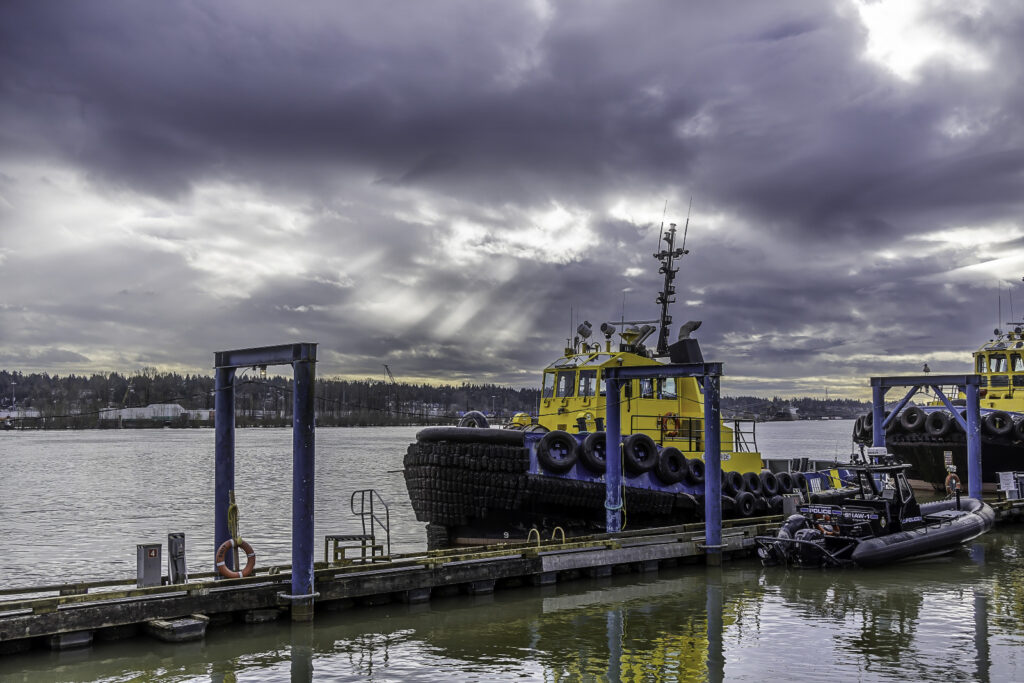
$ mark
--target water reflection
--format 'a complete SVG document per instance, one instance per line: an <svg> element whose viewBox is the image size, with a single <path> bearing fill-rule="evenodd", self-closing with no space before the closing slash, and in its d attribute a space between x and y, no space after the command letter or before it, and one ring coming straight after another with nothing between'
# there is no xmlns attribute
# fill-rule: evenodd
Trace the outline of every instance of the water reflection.
<svg viewBox="0 0 1024 683"><path fill-rule="evenodd" d="M90 650L55 653L43 651L0 657L0 681L74 680L277 681L436 680L440 675L455 680L820 680L824 678L880 680L1024 680L1024 546L1017 527L1005 527L949 558L873 571L789 571L740 561L714 571L697 566L662 571L656 578L634 574L534 588L527 587L479 597L453 595L419 605L392 604L331 612L323 605L314 624L233 624L211 629L205 642L174 646L144 639L98 643ZM49 576L56 564L66 569L65 545L80 564L71 568L85 577L132 574L135 541L166 536L167 530L183 530L190 540L190 570L207 569L212 542L208 477L212 447L194 435L168 435L182 443L153 441L153 435L129 435L131 464L141 470L147 462L174 463L183 480L180 491L152 484L142 492L161 502L126 500L116 474L125 468L105 454L115 442L110 434L40 435L39 439L58 439L69 464L49 476L53 483L40 492L17 478L39 481L51 461L36 456L50 448L18 450L0 444L0 462L12 476L0 483L4 522L0 527L0 553L7 586L16 577ZM381 479L377 471L399 467L409 435L398 430L325 430L323 457L318 459L318 524L323 533L342 532L349 521L333 487L383 486L390 501L403 501L405 486L400 474ZM240 451L239 484L246 502L243 524L259 535L259 548L288 558L287 487L278 487L279 449L290 453L290 441L264 433L250 434L251 448ZM422 540L422 528L402 504L394 516L400 547L413 550ZM74 475L76 468L91 472L89 480ZM163 482L149 470L145 481ZM32 543L43 537L52 547Z"/></svg>
<svg viewBox="0 0 1024 683"><path fill-rule="evenodd" d="M1021 680L1017 651L1024 640L1020 622L1006 617L1019 608L1022 591L1017 564L993 558L1020 557L1020 539L1001 533L975 549L942 560L875 571L791 571L737 562L720 569L697 567L663 570L657 579L633 574L540 588L525 587L481 597L454 595L422 605L391 604L330 612L324 604L314 624L236 624L211 631L205 642L183 647L144 641L105 643L78 653L36 653L0 658L0 678L6 681L156 678L227 683L236 680L344 681L374 679L435 681L440 673L454 680L742 680L784 678L792 681L858 677L874 680Z"/></svg>

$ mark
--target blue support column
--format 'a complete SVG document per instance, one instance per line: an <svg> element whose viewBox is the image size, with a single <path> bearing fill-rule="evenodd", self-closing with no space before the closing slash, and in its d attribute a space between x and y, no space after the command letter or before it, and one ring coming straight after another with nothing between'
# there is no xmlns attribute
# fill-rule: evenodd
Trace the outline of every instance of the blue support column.
<svg viewBox="0 0 1024 683"><path fill-rule="evenodd" d="M706 562L710 565L721 565L721 529L722 517L721 494L720 405L720 377L716 375L705 375L703 379L704 393L704 433L705 449L704 453L705 471L705 532Z"/></svg>
<svg viewBox="0 0 1024 683"><path fill-rule="evenodd" d="M314 589L314 483L315 461L315 361L298 361L294 363L293 457L292 560L292 621L310 621L313 617Z"/></svg>
<svg viewBox="0 0 1024 683"><path fill-rule="evenodd" d="M975 383L966 385L967 439L968 483L968 496L980 500L982 495L981 453L979 389Z"/></svg>
<svg viewBox="0 0 1024 683"><path fill-rule="evenodd" d="M228 527L227 514L229 503L229 492L234 489L235 415L235 404L234 385L235 369L228 367L217 367L215 377L215 501L215 540L212 558L220 546L231 537ZM225 561L228 568L234 569L234 554L229 552Z"/></svg>
<svg viewBox="0 0 1024 683"><path fill-rule="evenodd" d="M622 497L620 405L619 407L620 383L615 379L606 379L606 471L605 475L606 483L606 532L611 533L621 531L621 519Z"/></svg>
<svg viewBox="0 0 1024 683"><path fill-rule="evenodd" d="M872 431L873 435L872 444L875 447L885 447L884 414L884 399L887 388L880 386L872 386L872 393L873 398L872 403L873 418Z"/></svg>

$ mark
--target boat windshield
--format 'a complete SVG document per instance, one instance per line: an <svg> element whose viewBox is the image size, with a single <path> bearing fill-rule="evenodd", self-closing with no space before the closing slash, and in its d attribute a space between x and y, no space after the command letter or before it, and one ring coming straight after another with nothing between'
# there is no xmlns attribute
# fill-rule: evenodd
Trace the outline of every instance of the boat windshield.
<svg viewBox="0 0 1024 683"><path fill-rule="evenodd" d="M552 398L554 394L555 372L544 372L542 390L542 398Z"/></svg>
<svg viewBox="0 0 1024 683"><path fill-rule="evenodd" d="M579 378L577 396L584 397L594 396L596 387L597 373L595 368L590 370L580 370L578 374Z"/></svg>
<svg viewBox="0 0 1024 683"><path fill-rule="evenodd" d="M568 397L573 395L575 372L571 371L561 371L557 373L556 394L557 397Z"/></svg>
<svg viewBox="0 0 1024 683"><path fill-rule="evenodd" d="M990 372L1007 372L1007 360L1005 354L994 354L990 356L989 363Z"/></svg>

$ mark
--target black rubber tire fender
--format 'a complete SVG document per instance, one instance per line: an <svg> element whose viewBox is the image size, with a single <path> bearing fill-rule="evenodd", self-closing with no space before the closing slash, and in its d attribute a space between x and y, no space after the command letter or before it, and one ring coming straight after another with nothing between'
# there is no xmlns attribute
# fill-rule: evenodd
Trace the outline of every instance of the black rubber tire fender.
<svg viewBox="0 0 1024 683"><path fill-rule="evenodd" d="M982 419L982 427L985 432L994 436L1008 436L1013 432L1014 428L1013 422L1011 416L1006 411L999 410L986 413Z"/></svg>
<svg viewBox="0 0 1024 683"><path fill-rule="evenodd" d="M778 495L779 491L779 484L776 475L769 470L762 470L759 476L761 483L763 495L768 498Z"/></svg>
<svg viewBox="0 0 1024 683"><path fill-rule="evenodd" d="M926 433L932 436L946 436L952 429L952 422L953 420L947 411L938 410L930 412L925 421L924 429Z"/></svg>
<svg viewBox="0 0 1024 683"><path fill-rule="evenodd" d="M770 511L774 514L781 514L782 512L784 499L782 495L773 495L768 501L768 507Z"/></svg>
<svg viewBox="0 0 1024 683"><path fill-rule="evenodd" d="M926 415L924 411L919 407L915 406L911 406L903 411L899 416L900 423L903 429L908 432L916 432L921 430L924 426Z"/></svg>
<svg viewBox="0 0 1024 683"><path fill-rule="evenodd" d="M1024 439L1024 417L1019 417L1015 420L1014 427L1014 434L1017 439Z"/></svg>
<svg viewBox="0 0 1024 683"><path fill-rule="evenodd" d="M793 472L791 475L794 486L798 491L803 492L808 489L807 478L803 472Z"/></svg>
<svg viewBox="0 0 1024 683"><path fill-rule="evenodd" d="M778 492L781 494L788 494L793 490L794 484L793 479L789 472L784 471L775 474L778 486Z"/></svg>
<svg viewBox="0 0 1024 683"><path fill-rule="evenodd" d="M743 477L738 472L722 470L722 492L730 496L736 496L739 492L743 490Z"/></svg>
<svg viewBox="0 0 1024 683"><path fill-rule="evenodd" d="M655 473L659 480L666 484L674 484L680 482L688 472L687 460L679 449L671 446L662 449L657 458L655 469Z"/></svg>
<svg viewBox="0 0 1024 683"><path fill-rule="evenodd" d="M417 442L436 442L475 443L518 446L523 446L525 442L524 435L521 431L497 429L486 429L463 427L429 427L419 431L416 435Z"/></svg>
<svg viewBox="0 0 1024 683"><path fill-rule="evenodd" d="M690 484L699 486L705 484L705 463L699 458L687 459L687 468L686 479Z"/></svg>
<svg viewBox="0 0 1024 683"><path fill-rule="evenodd" d="M864 416L858 416L855 421L853 429L853 439L857 440L865 438Z"/></svg>
<svg viewBox="0 0 1024 683"><path fill-rule="evenodd" d="M489 422L486 416L480 411L473 410L465 413L460 419L458 423L458 427L471 428L489 428Z"/></svg>
<svg viewBox="0 0 1024 683"><path fill-rule="evenodd" d="M577 461L579 453L579 445L575 438L568 433L560 430L554 430L545 434L538 443L536 452L538 461L543 469L549 472L560 474L569 471Z"/></svg>
<svg viewBox="0 0 1024 683"><path fill-rule="evenodd" d="M650 471L656 466L658 459L658 449L652 438L645 433L639 432L627 437L623 443L623 458L626 471L634 476Z"/></svg>
<svg viewBox="0 0 1024 683"><path fill-rule="evenodd" d="M606 455L606 432L594 432L589 434L585 437L580 450L580 460L587 469L597 474L605 473L607 468Z"/></svg>
<svg viewBox="0 0 1024 683"><path fill-rule="evenodd" d="M763 491L762 485L759 473L751 472L747 472L742 474L744 489L755 496L761 495Z"/></svg>
<svg viewBox="0 0 1024 683"><path fill-rule="evenodd" d="M740 516L747 517L753 516L756 510L756 498L750 491L740 491L735 498L735 509Z"/></svg>

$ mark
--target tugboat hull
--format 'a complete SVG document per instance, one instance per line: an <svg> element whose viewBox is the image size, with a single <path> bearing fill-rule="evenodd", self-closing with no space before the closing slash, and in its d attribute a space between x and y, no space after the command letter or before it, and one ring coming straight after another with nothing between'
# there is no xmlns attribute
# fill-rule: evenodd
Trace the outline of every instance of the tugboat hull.
<svg viewBox="0 0 1024 683"><path fill-rule="evenodd" d="M936 407L914 408L926 417L917 423L903 418L907 411L897 416L886 430L886 446L889 452L912 467L908 477L915 483L944 492L948 472L945 453L951 453L955 471L966 489L968 471L966 434L949 416L948 411ZM1001 411L1010 427L1005 434L993 434L985 423L984 417L996 411L982 411L981 445L982 491L995 492L998 482L998 472L1024 470L1024 415ZM858 432L855 426L854 441L868 447L872 440L871 428L867 427ZM941 425L945 429L935 429L935 424ZM909 430L906 424L914 426Z"/></svg>
<svg viewBox="0 0 1024 683"><path fill-rule="evenodd" d="M568 537L604 532L606 516L605 505L606 490L602 475L577 463L563 473L545 472L536 457L540 435L511 430L461 428L429 428L421 431L408 449L404 461L404 474L412 506L419 521L427 522L428 548L433 549L459 545L474 545L503 540L525 540L534 528L546 539L560 528ZM664 484L651 472L625 477L624 508L627 528L663 527L701 521L703 513L703 481L690 480ZM728 472L722 509L728 517L751 517L781 510L782 503L775 474L754 475L745 479L736 472ZM757 496L746 488L757 487L763 476L773 482L775 493L767 497L762 489ZM702 473L702 463L690 467Z"/></svg>

